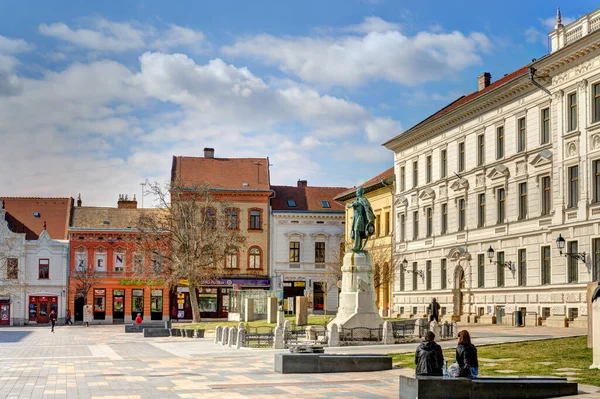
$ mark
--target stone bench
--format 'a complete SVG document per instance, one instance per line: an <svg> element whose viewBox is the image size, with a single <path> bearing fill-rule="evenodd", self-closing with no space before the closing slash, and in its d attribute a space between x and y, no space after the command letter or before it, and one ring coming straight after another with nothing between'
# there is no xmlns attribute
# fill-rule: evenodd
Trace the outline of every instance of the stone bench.
<svg viewBox="0 0 600 399"><path fill-rule="evenodd" d="M146 337L169 337L170 333L169 329L163 328L144 328L143 331L143 336Z"/></svg>
<svg viewBox="0 0 600 399"><path fill-rule="evenodd" d="M529 398L551 398L578 394L578 385L574 382L569 382L566 378L554 377L484 377L472 379L464 378L448 378L428 376L400 376L399 399L436 399L442 397L446 399L506 399Z"/></svg>
<svg viewBox="0 0 600 399"><path fill-rule="evenodd" d="M283 353L275 354L274 367L275 371L283 374L294 373L313 373L346 372L375 371L388 370L392 369L392 358L386 355L371 355L367 354L355 355L334 355L314 353L297 353L291 354Z"/></svg>
<svg viewBox="0 0 600 399"><path fill-rule="evenodd" d="M146 324L142 323L143 324L126 324L125 327L125 333L143 333L144 328L145 329L156 329L156 328L160 329L165 327L164 323L158 324L149 324L151 323Z"/></svg>

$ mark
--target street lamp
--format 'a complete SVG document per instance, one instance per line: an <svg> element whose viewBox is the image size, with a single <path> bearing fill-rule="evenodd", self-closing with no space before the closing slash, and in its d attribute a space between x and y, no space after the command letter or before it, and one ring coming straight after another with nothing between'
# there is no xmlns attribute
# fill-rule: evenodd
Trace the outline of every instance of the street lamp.
<svg viewBox="0 0 600 399"><path fill-rule="evenodd" d="M487 252L488 259L490 260L490 263L494 263L502 267L506 267L507 268L512 272L516 269L516 264L511 261L493 261L495 252L491 246L490 246Z"/></svg>
<svg viewBox="0 0 600 399"><path fill-rule="evenodd" d="M566 242L565 240L559 232L559 236L556 240L556 245L559 250L560 255L569 256L575 259L581 260L584 263L586 263L586 252L578 253L563 252Z"/></svg>
<svg viewBox="0 0 600 399"><path fill-rule="evenodd" d="M417 270L409 269L407 268L408 262L405 258L404 259L402 262L402 264L405 270L405 272L409 273L416 274L419 276L423 279L424 278L423 271L421 270Z"/></svg>

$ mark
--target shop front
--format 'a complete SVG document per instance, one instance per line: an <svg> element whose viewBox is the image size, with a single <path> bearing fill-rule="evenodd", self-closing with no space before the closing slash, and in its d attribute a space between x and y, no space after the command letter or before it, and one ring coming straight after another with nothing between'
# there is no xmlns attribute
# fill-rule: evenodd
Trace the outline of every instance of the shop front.
<svg viewBox="0 0 600 399"><path fill-rule="evenodd" d="M0 298L0 325L10 325L10 298Z"/></svg>
<svg viewBox="0 0 600 399"><path fill-rule="evenodd" d="M43 324L45 323L49 323L49 316L51 311L54 310L55 314L58 315L58 296L29 296L29 309L28 307L29 314L28 318L30 322L35 322Z"/></svg>
<svg viewBox="0 0 600 399"><path fill-rule="evenodd" d="M294 305L295 307L294 301L295 302L294 298L300 296L305 296L306 285L306 281L283 281L283 291L284 301L283 306L285 313L290 314L295 312Z"/></svg>

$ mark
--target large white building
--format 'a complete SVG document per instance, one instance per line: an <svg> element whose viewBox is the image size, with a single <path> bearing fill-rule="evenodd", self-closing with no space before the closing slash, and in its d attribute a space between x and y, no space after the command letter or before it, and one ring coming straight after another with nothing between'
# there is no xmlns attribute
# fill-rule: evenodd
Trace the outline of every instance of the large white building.
<svg viewBox="0 0 600 399"><path fill-rule="evenodd" d="M395 153L396 196L395 200L396 232L396 261L402 265L394 283L393 311L406 317L424 314L432 297L437 297L446 316L467 321L511 323L515 311L526 310L529 325L539 316L550 326L576 325L587 326L586 283L600 280L600 13L599 9L566 26L562 25L559 13L555 29L550 33L551 53L492 83L489 74L479 75L478 91L462 97L412 128L387 142L385 146ZM559 236L567 242L562 252L556 247Z"/></svg>
<svg viewBox="0 0 600 399"><path fill-rule="evenodd" d="M325 311L330 314L337 312L338 300L338 282L343 254L345 210L343 206L334 201L334 196L348 189L337 187L309 187L306 180L299 180L296 187L290 186L270 186L275 193L271 201L271 267L274 289L282 289L284 297L284 310L292 312L294 304L293 298L300 296L308 297L309 310L318 313Z"/></svg>

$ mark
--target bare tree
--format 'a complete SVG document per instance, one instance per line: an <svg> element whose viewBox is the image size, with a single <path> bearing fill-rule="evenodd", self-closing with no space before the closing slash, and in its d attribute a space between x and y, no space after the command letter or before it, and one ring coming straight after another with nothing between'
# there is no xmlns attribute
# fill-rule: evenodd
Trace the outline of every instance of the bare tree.
<svg viewBox="0 0 600 399"><path fill-rule="evenodd" d="M95 269L91 265L87 267L79 264L71 274L70 278L75 281L75 298L83 298L85 304L87 304L87 300L89 293L92 289L98 285L99 281L99 277Z"/></svg>
<svg viewBox="0 0 600 399"><path fill-rule="evenodd" d="M201 318L197 294L197 290L201 285L209 283L226 274L225 264L227 255L236 256L247 238L240 232L240 212L229 203L216 198L208 185L188 187L175 183L170 186L163 187L156 183L147 182L148 190L157 200L158 212L144 212L140 218L139 227L141 238L138 243L146 252L151 254L153 261L153 267L145 270L150 270L155 278L160 277L170 286L176 286L183 280L187 281L190 292L190 298L194 322L200 322Z"/></svg>

